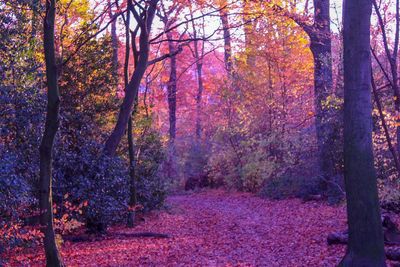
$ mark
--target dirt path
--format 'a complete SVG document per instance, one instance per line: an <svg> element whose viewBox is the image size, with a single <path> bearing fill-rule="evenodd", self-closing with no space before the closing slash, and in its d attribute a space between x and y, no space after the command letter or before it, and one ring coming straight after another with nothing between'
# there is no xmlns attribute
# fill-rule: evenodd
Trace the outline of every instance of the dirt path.
<svg viewBox="0 0 400 267"><path fill-rule="evenodd" d="M272 266L286 267L295 266L335 266L344 254L344 246L326 246L326 233L345 228L344 207L331 207L315 202L303 203L299 200L268 201L248 194L230 193L219 191L209 191L195 194L169 197L168 202L168 212L156 212L144 223L133 229L118 228L111 230L111 234L149 231L169 234L171 238L166 239L148 238L120 238L93 242L65 243L62 250L67 266ZM41 265L38 261L42 257L31 255L31 261L27 265ZM26 254L19 259L26 258Z"/></svg>

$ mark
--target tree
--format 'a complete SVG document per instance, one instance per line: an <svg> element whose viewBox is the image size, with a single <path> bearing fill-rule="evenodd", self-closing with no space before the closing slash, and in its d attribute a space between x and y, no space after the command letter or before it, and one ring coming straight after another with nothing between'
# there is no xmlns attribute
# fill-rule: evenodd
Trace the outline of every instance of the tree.
<svg viewBox="0 0 400 267"><path fill-rule="evenodd" d="M112 132L105 143L105 154L111 156L115 154L118 145L127 127L129 119L131 115L136 96L140 86L141 80L147 68L148 64L150 46L149 37L152 24L157 7L158 0L152 0L150 1L146 1L145 6L138 7L140 11L139 13L132 4L130 9L128 10L132 12L140 30L138 60L137 64L129 82L125 89L125 96L119 112L117 122Z"/></svg>
<svg viewBox="0 0 400 267"><path fill-rule="evenodd" d="M287 12L286 15L294 20L307 34L310 40L310 49L313 55L314 63L314 94L315 122L318 150L318 157L320 170L323 177L324 177L321 190L328 191L329 182L335 174L335 159L332 153L335 151L333 142L334 126L332 122L331 114L324 104L329 96L333 93L332 87L333 83L332 72L332 45L330 25L330 0L314 0L314 12L313 23L307 22L303 17ZM274 6L279 10L283 10L280 6Z"/></svg>
<svg viewBox="0 0 400 267"><path fill-rule="evenodd" d="M343 36L344 42L344 164L349 232L349 240L346 254L339 266L386 266L385 262L384 245L376 178L372 145L372 128L371 79L370 30L370 21L372 6L372 2L368 0L355 0L351 1L345 1L343 18L344 24Z"/></svg>
<svg viewBox="0 0 400 267"><path fill-rule="evenodd" d="M44 19L44 31L43 42L46 67L47 89L47 110L45 128L40 147L40 196L39 201L41 216L40 222L44 236L44 242L47 266L63 266L62 260L57 247L53 223L52 183L52 157L54 140L59 126L59 112L60 98L58 86L58 67L56 61L55 51L54 32L56 8L56 0L48 0L46 3L46 13Z"/></svg>
<svg viewBox="0 0 400 267"><path fill-rule="evenodd" d="M198 28L197 30L194 18L192 6L190 6L190 12L192 23L192 31L193 45L192 54L196 61L196 72L197 76L198 88L196 96L196 130L195 128L196 144L198 145L200 144L202 129L201 113L202 105L202 97L204 89L203 74L203 60L205 52L205 47L204 40L207 38L204 35L204 16L203 18L203 22L201 26L203 35L200 39L203 40L199 47Z"/></svg>

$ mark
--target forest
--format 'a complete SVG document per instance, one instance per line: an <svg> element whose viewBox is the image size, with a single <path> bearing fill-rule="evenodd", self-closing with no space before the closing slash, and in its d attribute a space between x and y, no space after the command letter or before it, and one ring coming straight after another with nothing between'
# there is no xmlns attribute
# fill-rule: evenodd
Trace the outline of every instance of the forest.
<svg viewBox="0 0 400 267"><path fill-rule="evenodd" d="M0 266L249 266L284 267L311 266L372 267L400 266L400 0L20 0L0 0Z"/></svg>

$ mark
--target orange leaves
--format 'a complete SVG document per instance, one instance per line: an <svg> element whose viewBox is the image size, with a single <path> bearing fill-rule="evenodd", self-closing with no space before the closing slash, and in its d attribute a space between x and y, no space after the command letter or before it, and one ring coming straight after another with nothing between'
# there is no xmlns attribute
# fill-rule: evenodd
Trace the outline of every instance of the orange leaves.
<svg viewBox="0 0 400 267"><path fill-rule="evenodd" d="M172 196L168 199L169 212L155 212L148 215L148 220L132 229L117 227L111 229L108 236L101 240L87 242L63 243L62 254L68 266L134 266L218 266L286 266L290 267L301 266L335 266L344 254L345 246L328 246L326 242L326 234L345 227L345 207L332 207L319 202L310 202L304 203L299 200L270 201L261 199L250 194L240 193L228 193L221 191L209 191L188 195ZM24 252L24 257L16 255L13 260L18 257L19 262L15 262L10 266L42 266L44 257L36 251L30 253ZM170 238L137 238L129 236L139 232L151 232L168 234Z"/></svg>

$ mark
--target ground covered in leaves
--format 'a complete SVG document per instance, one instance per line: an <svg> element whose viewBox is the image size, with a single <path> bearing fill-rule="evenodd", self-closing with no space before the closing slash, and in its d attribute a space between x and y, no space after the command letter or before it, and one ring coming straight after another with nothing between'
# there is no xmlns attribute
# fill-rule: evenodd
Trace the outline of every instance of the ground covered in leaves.
<svg viewBox="0 0 400 267"><path fill-rule="evenodd" d="M62 254L67 266L272 266L335 266L344 254L345 246L339 245L328 246L326 241L327 233L345 229L345 210L343 206L337 207L328 206L322 202L303 202L297 199L275 201L262 199L254 195L243 193L229 193L221 191L207 191L203 192L169 197L166 210L151 214L145 221L132 229L119 227L111 229L109 235L103 240L80 242L64 242L62 249ZM43 266L43 254L24 250L12 256L12 266ZM171 238L140 238L129 236L130 233L145 232L167 233Z"/></svg>

